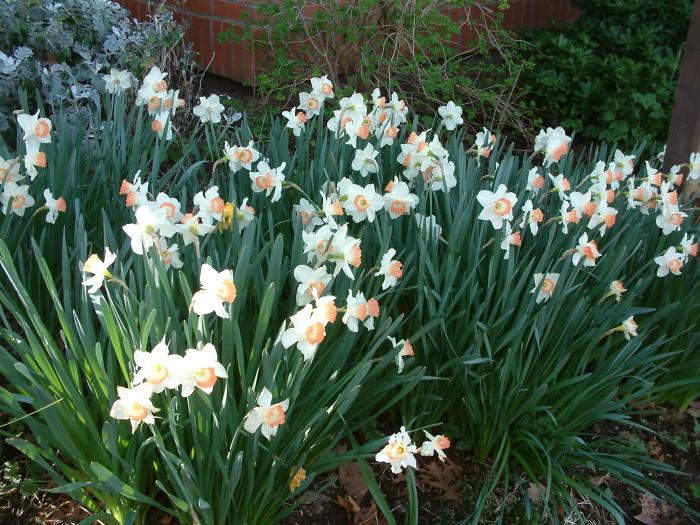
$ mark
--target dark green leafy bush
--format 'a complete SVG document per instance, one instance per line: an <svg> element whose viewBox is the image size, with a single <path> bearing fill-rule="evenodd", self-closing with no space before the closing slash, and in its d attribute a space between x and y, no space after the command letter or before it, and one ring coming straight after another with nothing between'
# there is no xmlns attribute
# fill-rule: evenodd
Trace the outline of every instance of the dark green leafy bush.
<svg viewBox="0 0 700 525"><path fill-rule="evenodd" d="M679 60L689 21L691 6L690 0L586 0L576 2L585 12L579 19L562 27L536 31L524 35L526 41L517 52L523 60L536 61L537 67L523 71L521 79L524 87L536 103L538 115L543 122L556 123L576 131L578 136L591 140L615 141L628 145L648 141L665 141L678 74Z"/></svg>

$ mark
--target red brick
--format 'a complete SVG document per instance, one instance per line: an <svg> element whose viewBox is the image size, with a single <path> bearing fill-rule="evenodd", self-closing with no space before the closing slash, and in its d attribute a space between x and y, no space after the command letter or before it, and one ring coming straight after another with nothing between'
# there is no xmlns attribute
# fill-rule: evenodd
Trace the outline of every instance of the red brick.
<svg viewBox="0 0 700 525"><path fill-rule="evenodd" d="M191 13L201 15L209 15L213 13L212 4L212 0L187 0L183 6L185 11Z"/></svg>

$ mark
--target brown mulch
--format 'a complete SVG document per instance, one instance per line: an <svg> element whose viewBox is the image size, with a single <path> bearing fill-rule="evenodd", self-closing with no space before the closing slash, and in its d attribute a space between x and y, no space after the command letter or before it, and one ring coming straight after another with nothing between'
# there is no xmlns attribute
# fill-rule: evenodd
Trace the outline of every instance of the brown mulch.
<svg viewBox="0 0 700 525"><path fill-rule="evenodd" d="M651 456L687 474L683 476L660 473L645 473L667 486L686 499L690 508L700 513L700 451L700 401L686 411L652 406L637 422L653 430L655 434L635 430L631 435L629 427L602 426L597 431L604 433L627 433L644 447ZM444 463L435 458L420 458L416 479L420 500L419 523L434 525L456 525L468 517L490 469L488 465L476 461L466 453L451 448ZM281 523L284 525L382 525L386 522L373 499L358 466L350 463L320 478L304 495L309 500ZM90 514L64 496L41 492L20 474L28 469L22 458L13 454L3 459L4 465L0 473L0 524L27 525L41 524L54 525L75 524ZM600 481L606 483L627 514L629 524L660 525L700 525L700 521L678 507L605 478ZM500 513L505 513L504 523L511 525L522 524L549 523L546 519L526 520L520 496L516 493L505 494L499 487L488 501L480 523L495 524ZM368 461L391 510L400 522L407 511L408 494L405 474L393 475L387 465ZM583 503L580 508L592 525L604 525L615 523L604 510L594 505ZM6 446L2 448L3 455L11 454ZM149 514L149 521L157 518Z"/></svg>

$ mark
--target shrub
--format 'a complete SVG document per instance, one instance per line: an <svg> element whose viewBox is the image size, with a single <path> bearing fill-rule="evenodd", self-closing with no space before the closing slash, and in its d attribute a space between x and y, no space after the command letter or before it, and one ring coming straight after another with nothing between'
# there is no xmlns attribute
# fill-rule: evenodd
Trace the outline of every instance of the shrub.
<svg viewBox="0 0 700 525"><path fill-rule="evenodd" d="M53 487L121 520L143 519L149 507L205 523L269 523L292 510L313 477L345 461L374 458L398 472L415 462L414 454L443 453L449 443L440 432L494 467L470 520L477 523L486 498L497 483L541 489L546 510L556 522L560 509L576 517L578 496L597 501L623 524L623 513L609 492L591 480L602 471L632 486L684 502L644 474L647 470L673 471L636 448L624 435L611 436L595 428L609 422L625 425L642 405L657 398L656 384L682 351L689 379L667 387L665 394L697 392L697 319L684 309L697 307L698 270L693 225L675 191L679 173L660 174L639 148L631 158L602 146L578 160L569 151L571 140L560 127L539 133L533 156L518 156L486 128L466 150L461 108L446 105L426 132L408 121L408 106L396 95L343 98L327 123L322 108L333 104L333 87L327 78L315 78L295 108L274 119L263 139L254 140L245 119L238 128L221 116L224 107L212 96L195 108L204 124L182 137L169 119L180 107L157 67L142 82L135 108L131 94L114 94L105 101L101 137L63 136L60 113L48 144L45 123L18 116L30 135L18 153L4 146L1 155L32 160L38 146L48 162L28 183L4 181L1 265L0 298L4 310L0 370L9 384L0 397L3 409L32 433L8 441L48 471ZM186 350L214 346L219 363L198 367L218 374L212 391L179 397L194 380L191 364L172 375L178 381L150 397L157 420L140 394L130 414L117 399L117 387L135 386L144 355L163 341L188 364ZM265 387L275 403L290 399L272 440L245 429ZM29 216L28 205L47 185L56 197L62 189L70 212L58 213L56 226L37 224L49 205ZM378 417L403 430L389 440L371 438ZM415 523L418 494L410 466L408 521ZM105 257L105 245L117 254L106 273L89 253ZM336 301L339 320L318 320L330 300ZM367 475L375 498L390 524L395 519ZM345 439L355 446L349 454L336 456L334 446ZM696 179L700 168L694 155L682 169ZM306 481L288 493L299 467L306 471ZM91 293L78 283L82 279L97 275ZM231 274L208 279L206 265ZM117 419L131 415L136 431ZM417 447L424 430L436 435ZM201 236L191 232L200 217Z"/></svg>
<svg viewBox="0 0 700 525"><path fill-rule="evenodd" d="M687 0L660 2L652 0L587 0L577 4L584 12L580 18L560 28L533 31L525 34L526 43L521 47L518 56L537 63L537 67L523 72L521 86L535 102L538 116L546 122L554 121L575 130L579 136L593 142L601 140L620 143L629 147L644 142L665 142L679 69L679 58L690 18L692 3Z"/></svg>
<svg viewBox="0 0 700 525"><path fill-rule="evenodd" d="M481 122L488 122L493 129L515 129L522 134L528 132L530 107L522 97L518 79L522 71L534 65L528 61L513 60L514 39L502 27L503 11L508 8L507 2L500 0L458 2L450 0L421 0L407 4L393 0L342 2L334 1L312 6L301 0L290 0L283 2L256 2L254 15L244 10L242 16L245 25L220 34L219 40L244 41L263 58L256 65L255 87L265 109L273 102L280 110L288 106L297 85L313 75L328 74L341 95L376 86L387 92L397 91L418 114L431 113L436 103L452 99L464 106L466 124L475 134ZM461 24L452 19L450 11L472 26L478 37L463 50L451 42L461 31Z"/></svg>
<svg viewBox="0 0 700 525"><path fill-rule="evenodd" d="M45 1L30 2L15 0L0 0L0 24L4 29L0 37L0 131L5 131L10 126L6 116L19 107L18 92L27 91L33 99L36 90L53 111L68 111L91 124L88 119L95 113L86 106L100 104L100 94L104 89L103 75L109 72L109 67L125 68L140 77L154 64L173 71L184 98L195 96L191 84L198 71L191 46L184 44L184 29L175 22L170 11L161 6L149 21L143 22L129 20L127 11L112 1L68 0L60 3Z"/></svg>

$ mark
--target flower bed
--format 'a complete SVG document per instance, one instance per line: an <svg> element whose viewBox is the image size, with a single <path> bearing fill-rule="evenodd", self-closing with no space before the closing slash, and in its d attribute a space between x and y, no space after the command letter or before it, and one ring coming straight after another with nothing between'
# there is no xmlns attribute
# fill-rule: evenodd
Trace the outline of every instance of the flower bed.
<svg viewBox="0 0 700 525"><path fill-rule="evenodd" d="M691 208L678 192L684 179L700 177L698 155L667 173L658 172L658 158L638 149L627 154L602 147L579 156L571 151L572 138L560 127L540 131L531 155L516 156L506 140L485 129L472 140L463 135L462 109L452 103L439 108L431 129L421 129L397 94L354 95L337 100L327 77L313 78L298 103L254 136L245 118L239 123L212 94L188 109L168 83L168 73L155 67L140 81L117 69L104 77L107 94L93 116L98 128L28 107L18 117L17 149L2 143L2 222L0 302L3 306L0 369L5 382L0 403L18 431L6 441L42 468L50 491L67 493L105 522L139 523L155 508L184 522L274 524L301 505L310 486L339 465L357 461L379 509L390 524L397 520L373 477L369 462L407 475L407 521L417 523L419 499L414 472L431 456L442 461L456 447L489 464L493 472L476 501L471 520L476 523L495 486L516 487L558 515L578 516L581 497L599 503L621 524L625 516L611 493L592 480L601 473L684 505L681 498L642 472L674 470L640 451L628 436L599 436L590 430L606 421L626 422L644 402L666 398L685 406L698 395L697 248ZM391 436L377 433L390 425Z"/></svg>

